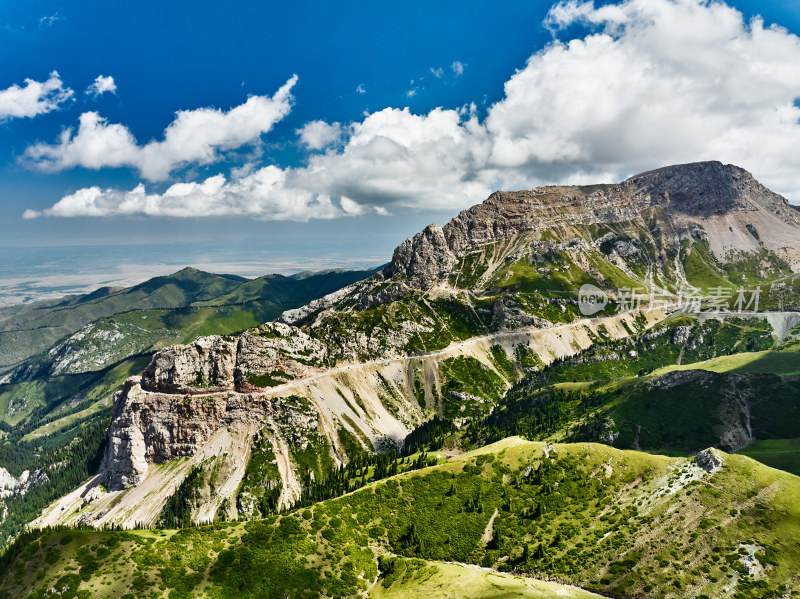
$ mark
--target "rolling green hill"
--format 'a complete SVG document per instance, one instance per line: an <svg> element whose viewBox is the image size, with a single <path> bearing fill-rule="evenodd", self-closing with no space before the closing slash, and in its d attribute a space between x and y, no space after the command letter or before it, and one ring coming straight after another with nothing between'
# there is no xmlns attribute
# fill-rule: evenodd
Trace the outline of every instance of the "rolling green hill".
<svg viewBox="0 0 800 599"><path fill-rule="evenodd" d="M64 597L340 597L344 596L415 597L426 587L429 597L447 597L449 583L459 584L460 568L439 562L468 564L519 575L552 578L612 596L665 597L716 597L726 592L738 598L783 596L797 587L800 568L800 508L795 500L800 488L800 478L761 465L746 457L716 453L723 466L707 471L692 459L664 457L614 449L600 444L547 445L511 438L425 469L397 475L341 497L263 520L175 530L112 531L56 530L25 536L5 558L11 561L0 576L0 592L5 597L45 597L53 587ZM569 589L538 587L522 579L479 576L471 597L558 596Z"/></svg>

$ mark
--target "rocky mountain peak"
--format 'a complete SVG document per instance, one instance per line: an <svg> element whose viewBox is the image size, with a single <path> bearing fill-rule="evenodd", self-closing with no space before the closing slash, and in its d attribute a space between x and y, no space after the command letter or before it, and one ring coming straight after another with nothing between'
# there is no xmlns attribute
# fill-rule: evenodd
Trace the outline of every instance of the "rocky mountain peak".
<svg viewBox="0 0 800 599"><path fill-rule="evenodd" d="M579 226L635 222L645 225L656 212L679 228L716 227L714 252L724 253L730 249L719 237L744 231L744 238L756 243L745 230L768 229L777 238L774 247L791 245L800 239L800 213L781 196L764 187L745 169L715 161L708 161L669 166L635 175L620 183L583 186L546 186L528 190L495 192L483 202L463 211L443 227L433 225L398 246L391 262L383 271L383 277L404 276L411 287L428 288L447 275L460 258L482 246L525 232L541 232ZM748 212L754 216L729 222L731 215Z"/></svg>
<svg viewBox="0 0 800 599"><path fill-rule="evenodd" d="M791 219L794 215L786 200L760 184L748 171L731 164L725 165L718 161L707 161L665 167L639 174L629 178L618 186L620 192L631 191L634 200L644 205L659 204L672 211L697 216L743 210L756 210L761 206L778 213L784 208L789 208L786 215ZM792 219L799 224L800 220Z"/></svg>
<svg viewBox="0 0 800 599"><path fill-rule="evenodd" d="M388 278L401 273L412 281L412 286L428 287L447 274L456 263L457 258L451 249L443 229L437 224L431 224L411 238L407 239L395 249L390 263L383 271L383 275Z"/></svg>

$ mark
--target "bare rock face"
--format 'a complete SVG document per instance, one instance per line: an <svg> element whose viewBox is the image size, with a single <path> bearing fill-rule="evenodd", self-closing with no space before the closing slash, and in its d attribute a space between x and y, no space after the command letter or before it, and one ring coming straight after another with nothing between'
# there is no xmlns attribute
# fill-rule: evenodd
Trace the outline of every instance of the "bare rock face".
<svg viewBox="0 0 800 599"><path fill-rule="evenodd" d="M712 448L708 448L698 453L696 457L697 463L699 467L708 472L713 472L719 470L724 465L724 461L720 455Z"/></svg>
<svg viewBox="0 0 800 599"><path fill-rule="evenodd" d="M193 456L218 430L236 425L271 423L272 427L292 443L305 447L305 440L318 426L319 415L313 405L295 397L275 398L262 395L227 392L205 396L147 392L142 390L137 377L133 377L126 382L124 390L116 395L103 465L104 483L109 491L123 490L137 485L144 479L151 463L164 463L177 458Z"/></svg>
<svg viewBox="0 0 800 599"><path fill-rule="evenodd" d="M47 474L38 468L32 472L27 470L23 471L18 479L13 476L4 468L0 467L0 497L18 496L24 495L33 489L49 482L49 478Z"/></svg>
<svg viewBox="0 0 800 599"><path fill-rule="evenodd" d="M12 475L4 468L0 467L0 496L10 495L16 487L17 483L17 479Z"/></svg>
<svg viewBox="0 0 800 599"><path fill-rule="evenodd" d="M400 282L389 287L381 289L375 294L365 294L360 297L357 308L360 310L365 310L382 304L391 302L413 291L405 282Z"/></svg>
<svg viewBox="0 0 800 599"><path fill-rule="evenodd" d="M327 355L327 348L323 343L309 335L300 328L278 322L267 324L240 335L237 347L234 374L235 388L240 391L250 391L274 385L307 375L325 362Z"/></svg>
<svg viewBox="0 0 800 599"><path fill-rule="evenodd" d="M327 352L326 345L306 334L302 329L284 323L277 322L266 324L244 333L235 338L216 336L200 337L192 344L167 348L155 354L142 376L141 383L143 389L153 392L196 395L236 390L247 392L262 388L274 386L308 374L326 361Z"/></svg>
<svg viewBox="0 0 800 599"><path fill-rule="evenodd" d="M109 440L104 460L105 485L110 490L121 490L137 485L147 473L150 462L161 463L177 458L191 456L207 441L215 431L235 420L259 422L264 412L262 404L249 396L232 393L207 397L143 392L134 377L127 382L124 390L115 397L113 416L108 435Z"/></svg>
<svg viewBox="0 0 800 599"><path fill-rule="evenodd" d="M648 197L666 206L673 212L697 216L703 216L728 212L747 211L765 208L787 221L800 226L800 216L784 198L761 185L748 171L733 165L724 165L716 160L665 167L634 176L619 185L628 189L634 201Z"/></svg>
<svg viewBox="0 0 800 599"><path fill-rule="evenodd" d="M104 459L103 469L106 487L111 490L121 490L137 485L146 475L148 468L146 457L146 444L137 411L137 396L142 397L138 378L131 378L126 383L123 390L114 395L112 418L108 433L108 443Z"/></svg>
<svg viewBox="0 0 800 599"><path fill-rule="evenodd" d="M409 285L413 287L426 288L430 287L451 271L457 260L450 247L442 228L436 224L431 224L415 236L406 240L395 249L391 263L383 271L384 276L389 277L399 274L404 274L410 280Z"/></svg>
<svg viewBox="0 0 800 599"><path fill-rule="evenodd" d="M236 361L237 340L218 336L200 337L191 345L174 346L156 354L143 373L141 384L146 390L173 393L192 393L215 392L233 389L233 377Z"/></svg>

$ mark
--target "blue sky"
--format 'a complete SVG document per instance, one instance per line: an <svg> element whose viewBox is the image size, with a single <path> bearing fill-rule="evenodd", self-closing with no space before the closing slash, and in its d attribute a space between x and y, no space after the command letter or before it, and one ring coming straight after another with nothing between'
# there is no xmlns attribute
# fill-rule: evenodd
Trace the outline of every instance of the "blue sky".
<svg viewBox="0 0 800 599"><path fill-rule="evenodd" d="M694 0L628 0L618 3L566 2L243 2L3 2L0 14L0 247L122 244L280 239L283 253L305 255L320 239L355 252L387 257L397 243L432 220L442 222L498 188L520 188L549 183L611 181L663 164L713 158L737 163L797 204L800 200L800 1L711 3ZM33 84L50 88L33 99Z"/></svg>

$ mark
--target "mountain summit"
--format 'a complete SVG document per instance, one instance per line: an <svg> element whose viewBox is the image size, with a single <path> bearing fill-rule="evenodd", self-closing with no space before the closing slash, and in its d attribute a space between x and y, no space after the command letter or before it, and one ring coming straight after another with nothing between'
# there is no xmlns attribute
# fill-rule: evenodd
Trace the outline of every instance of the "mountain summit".
<svg viewBox="0 0 800 599"><path fill-rule="evenodd" d="M514 192L497 191L483 202L463 211L443 227L433 224L395 249L392 261L383 271L385 278L402 274L410 278L409 285L427 289L452 271L464 256L480 247L520 235L553 231L562 236L577 228L627 224L634 226L650 237L662 260L666 260L666 250L678 241L681 231L696 231L695 235L701 235L716 259L725 260L733 253L758 251L761 247L776 251L796 267L800 264L800 212L784 198L761 185L750 173L739 167L712 161L671 166L638 174L620 183L583 186L549 186Z"/></svg>

